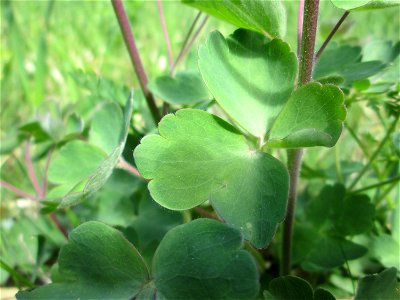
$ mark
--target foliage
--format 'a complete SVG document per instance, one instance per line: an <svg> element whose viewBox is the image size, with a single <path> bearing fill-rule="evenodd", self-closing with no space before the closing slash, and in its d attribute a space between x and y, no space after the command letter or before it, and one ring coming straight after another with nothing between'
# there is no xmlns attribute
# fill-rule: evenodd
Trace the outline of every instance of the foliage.
<svg viewBox="0 0 400 300"><path fill-rule="evenodd" d="M313 80L300 86L298 81L306 58L297 47L300 28L296 30L299 4L293 1L207 1L187 0L168 2L124 1L88 3L70 3L51 0L23 3L2 0L1 116L1 207L0 282L3 287L17 287L17 299L343 299L398 299L400 234L399 173L400 60L399 21L399 1L343 0L321 1L315 51L327 41L309 65ZM291 159L300 148L306 148L299 174ZM135 37L128 37L120 11L125 9ZM154 120L149 108L152 104L163 116L160 122ZM131 54L133 69L124 42L139 51L140 57ZM342 14L345 19L336 33L331 31ZM287 233L293 228L292 245L288 244ZM311 24L307 16L313 13L306 10L304 24ZM302 43L311 43L306 33ZM290 273L284 271L284 264L289 264ZM291 261L284 255L289 250ZM294 222L290 224L292 207Z"/></svg>

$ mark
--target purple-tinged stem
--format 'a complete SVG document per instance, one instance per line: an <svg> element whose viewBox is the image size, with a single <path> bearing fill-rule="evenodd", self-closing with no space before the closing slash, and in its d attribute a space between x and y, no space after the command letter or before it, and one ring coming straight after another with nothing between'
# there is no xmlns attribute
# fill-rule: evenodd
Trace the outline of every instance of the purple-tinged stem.
<svg viewBox="0 0 400 300"><path fill-rule="evenodd" d="M137 169L130 164L121 156L118 163L117 167L121 169L125 170L135 176L139 178L144 179L141 175Z"/></svg>
<svg viewBox="0 0 400 300"><path fill-rule="evenodd" d="M300 57L301 49L302 32L303 24L303 20L304 4L304 0L300 0L299 2L298 15L297 34L297 56Z"/></svg>
<svg viewBox="0 0 400 300"><path fill-rule="evenodd" d="M318 51L315 56L315 60L318 60L324 50L330 41L341 25L347 17L349 15L350 11L346 11L339 20L338 22L329 34L327 38L322 45Z"/></svg>
<svg viewBox="0 0 400 300"><path fill-rule="evenodd" d="M37 201L36 200L35 196L31 195L7 182L0 180L0 185L11 191L20 196L24 198L29 199L35 201Z"/></svg>
<svg viewBox="0 0 400 300"><path fill-rule="evenodd" d="M148 80L147 75L145 71L137 48L132 30L122 2L121 0L111 0L123 37L134 68L147 103L150 110L153 118L156 124L160 121L161 117L160 113L156 105L155 100L153 95L147 87Z"/></svg>
<svg viewBox="0 0 400 300"><path fill-rule="evenodd" d="M173 76L175 69L177 65L182 59L184 55L184 52L189 41L189 39L200 17L202 13L203 12L199 12L196 16L188 32L182 45L182 47L170 71L170 76Z"/></svg>
<svg viewBox="0 0 400 300"><path fill-rule="evenodd" d="M291 267L292 245L294 214L296 204L298 180L300 173L301 161L303 153L303 149L291 149L287 150L288 160L287 164L289 172L289 185L288 200L286 216L284 223L282 247L282 252L281 275L286 275L290 274ZM314 62L314 51L318 20L319 4L319 0L305 0L304 7L301 45L298 80L298 86L301 86L311 81Z"/></svg>
<svg viewBox="0 0 400 300"><path fill-rule="evenodd" d="M166 22L165 20L163 8L161 0L157 0L157 6L159 14L160 20L162 27L163 32L165 41L166 43L169 61L170 68L172 68L174 62L173 61L173 56L171 44L168 33Z"/></svg>
<svg viewBox="0 0 400 300"><path fill-rule="evenodd" d="M35 173L33 164L30 151L30 141L28 140L25 148L25 152L24 156L26 165L27 166L28 176L34 188L36 193L40 198L43 197L43 192L41 187L38 181L37 177Z"/></svg>

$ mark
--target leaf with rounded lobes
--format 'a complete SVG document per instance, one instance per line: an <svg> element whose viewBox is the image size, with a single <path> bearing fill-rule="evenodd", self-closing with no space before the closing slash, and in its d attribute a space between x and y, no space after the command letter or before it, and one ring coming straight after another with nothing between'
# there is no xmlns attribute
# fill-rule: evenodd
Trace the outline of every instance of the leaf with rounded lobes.
<svg viewBox="0 0 400 300"><path fill-rule="evenodd" d="M171 104L188 105L206 101L211 101L213 97L212 97L204 83L199 73L195 71L184 71L176 74L175 78L168 76L163 76L156 78L153 82L149 83L148 87L154 95Z"/></svg>
<svg viewBox="0 0 400 300"><path fill-rule="evenodd" d="M270 283L269 286L269 291L264 291L264 298L267 300L285 300L289 299L304 300L335 300L334 296L329 292L323 289L319 288L314 291L309 283L303 279L299 277L293 276L284 276L273 279Z"/></svg>
<svg viewBox="0 0 400 300"><path fill-rule="evenodd" d="M99 222L92 221L83 224L72 231L69 237L69 243L62 247L59 259L59 271L63 278L63 282L46 285L29 292L25 291L17 293L17 299L130 299L139 293L144 285L149 281L149 272L142 258L133 245L128 242L119 231Z"/></svg>
<svg viewBox="0 0 400 300"><path fill-rule="evenodd" d="M254 299L258 293L259 287L257 268L252 256L246 251L242 249L243 244L242 237L239 231L215 220L205 219L198 219L170 230L159 246L154 257L152 269L156 287L167 299Z"/></svg>
<svg viewBox="0 0 400 300"><path fill-rule="evenodd" d="M397 269L393 267L388 269L387 269L378 274L374 275L369 275L361 279L360 279L355 296L355 300L370 299L378 300L383 299L400 299L400 283L397 282Z"/></svg>
<svg viewBox="0 0 400 300"><path fill-rule="evenodd" d="M297 60L289 45L278 39L269 41L261 35L257 33L239 29L226 39L218 32L212 32L208 37L204 45L199 47L199 68L205 82L211 93L219 104L233 120L253 135L257 137L263 137L270 128L274 120L288 99L294 87L297 69ZM264 1L267 3L276 1Z"/></svg>
<svg viewBox="0 0 400 300"><path fill-rule="evenodd" d="M345 263L345 261L359 258L367 253L367 249L363 246L341 238L325 236L320 236L320 237L314 244L306 259L302 264L304 270L312 272L323 272L340 266Z"/></svg>
<svg viewBox="0 0 400 300"><path fill-rule="evenodd" d="M335 145L341 133L344 120L346 116L346 110L344 104L344 96L340 89L332 85L323 85L314 82L303 86L296 90L291 96L285 106L276 119L269 136L268 146L273 147L294 148L318 146L322 146L331 147Z"/></svg>
<svg viewBox="0 0 400 300"><path fill-rule="evenodd" d="M230 23L238 27L257 31L270 37L285 37L287 27L286 20L286 11L282 1L271 1L255 0L251 1L243 0L225 0L215 1L193 0L183 0L184 3L194 7L206 13Z"/></svg>
<svg viewBox="0 0 400 300"><path fill-rule="evenodd" d="M135 161L142 176L151 180L148 186L153 199L166 208L177 210L191 209L209 199L219 215L228 223L242 230L246 239L250 240L256 247L261 248L266 246L272 238L279 222L283 220L285 212L288 189L288 175L285 166L279 161L270 155L253 149L239 132L232 126L223 120L204 111L189 109L183 109L172 115L165 116L159 124L159 135L149 135L142 139L141 143L134 151Z"/></svg>
<svg viewBox="0 0 400 300"><path fill-rule="evenodd" d="M361 10L374 9L378 9L400 5L400 1L398 0L331 0L331 1L336 7L347 10Z"/></svg>

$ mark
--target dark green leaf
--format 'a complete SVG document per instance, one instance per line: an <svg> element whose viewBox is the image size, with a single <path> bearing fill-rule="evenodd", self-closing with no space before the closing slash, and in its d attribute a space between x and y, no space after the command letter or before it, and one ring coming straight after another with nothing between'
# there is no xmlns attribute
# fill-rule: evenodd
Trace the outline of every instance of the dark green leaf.
<svg viewBox="0 0 400 300"><path fill-rule="evenodd" d="M355 297L356 300L362 300L367 299L372 300L395 299L399 299L400 295L400 285L397 281L397 272L396 268L392 267L392 268L387 269L378 274L374 275L369 275L361 279L360 279Z"/></svg>
<svg viewBox="0 0 400 300"><path fill-rule="evenodd" d="M240 0L225 0L215 1L193 0L183 0L183 3L187 4L216 17L239 27L257 31L271 37L283 37L286 32L286 12L283 3L280 1L268 1L256 0L252 1Z"/></svg>
<svg viewBox="0 0 400 300"><path fill-rule="evenodd" d="M205 82L218 103L229 115L245 129L256 137L263 137L286 102L294 87L297 68L297 60L289 45L280 40L269 41L259 34L240 29L226 39L218 32L214 32L209 35L204 45L199 47L199 68Z"/></svg>
<svg viewBox="0 0 400 300"><path fill-rule="evenodd" d="M154 95L171 104L186 105L195 104L201 102L212 100L212 97L204 83L199 73L194 71L188 71L177 73L175 77L165 76L159 77L148 85L149 89L153 92Z"/></svg>
<svg viewBox="0 0 400 300"><path fill-rule="evenodd" d="M167 233L156 252L153 263L153 273L156 287L167 299L254 299L258 291L259 287L257 269L252 256L246 251L241 249L242 245L242 238L240 232L220 222L208 219L198 219L187 224L176 227Z"/></svg>
<svg viewBox="0 0 400 300"><path fill-rule="evenodd" d="M318 83L311 83L297 89L292 95L276 119L270 133L268 145L273 147L297 148L301 147L322 146L331 147L335 145L341 133L346 113L344 105L344 95L338 88L332 85L322 85Z"/></svg>
<svg viewBox="0 0 400 300"><path fill-rule="evenodd" d="M18 299L130 299L139 293L142 288L149 280L149 274L146 265L138 252L122 235L119 231L101 223L92 221L83 224L71 232L68 244L62 247L59 259L59 271L65 281L61 283L53 283L36 289L30 292L20 292L16 295Z"/></svg>
<svg viewBox="0 0 400 300"><path fill-rule="evenodd" d="M265 291L264 294L265 299L270 300L333 300L335 299L333 295L329 292L325 290L318 288L314 293L311 286L308 282L301 278L293 276L283 276L272 280L269 285L269 291Z"/></svg>
<svg viewBox="0 0 400 300"><path fill-rule="evenodd" d="M228 223L242 230L246 239L250 240L256 247L264 247L268 244L275 232L278 223L282 221L285 213L288 185L288 177L286 169L279 161L270 155L253 149L234 127L217 117L201 110L182 109L174 115L166 115L159 124L160 135L149 135L142 139L141 144L135 150L134 154L136 163L143 177L152 180L149 184L149 189L153 198L164 207L177 210L189 209L209 200L222 218Z"/></svg>

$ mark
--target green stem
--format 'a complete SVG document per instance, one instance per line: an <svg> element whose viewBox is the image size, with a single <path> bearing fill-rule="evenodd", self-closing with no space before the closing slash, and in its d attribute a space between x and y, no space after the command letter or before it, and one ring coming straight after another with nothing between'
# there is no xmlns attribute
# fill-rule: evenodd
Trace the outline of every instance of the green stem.
<svg viewBox="0 0 400 300"><path fill-rule="evenodd" d="M374 153L372 154L367 163L358 175L350 185L349 184L348 190L352 190L356 185L358 182L369 169L385 144L389 140L392 133L396 127L397 122L399 118L399 116L398 115L386 133L385 137L383 139L378 146Z"/></svg>
<svg viewBox="0 0 400 300"><path fill-rule="evenodd" d="M394 183L395 183L400 180L400 176L396 176L396 177L391 178L387 180L383 181L367 186L363 188L358 189L351 192L351 194L354 194L366 191L367 190L372 189L378 187L380 187L393 182Z"/></svg>
<svg viewBox="0 0 400 300"><path fill-rule="evenodd" d="M160 113L156 105L155 100L153 95L147 87L148 80L147 75L145 71L138 51L133 33L130 26L129 20L126 14L123 4L121 0L111 0L123 37L134 68L147 103L155 123L158 124L161 118Z"/></svg>
<svg viewBox="0 0 400 300"><path fill-rule="evenodd" d="M383 192L374 202L376 207L381 203L392 190L394 188L398 186L398 184L395 180L392 184L390 184L388 188L384 191Z"/></svg>
<svg viewBox="0 0 400 300"><path fill-rule="evenodd" d="M281 269L281 275L286 275L290 273L291 266L292 242L294 215L297 193L297 185L300 172L301 161L303 153L303 149L289 149L287 152L288 158L289 182L290 180L289 188L287 209L283 232L282 258ZM314 62L314 55L315 43L318 19L319 4L319 0L306 0L304 3L303 24L302 31L302 42L300 50L301 56L300 54L298 81L298 85L301 86L311 81Z"/></svg>

